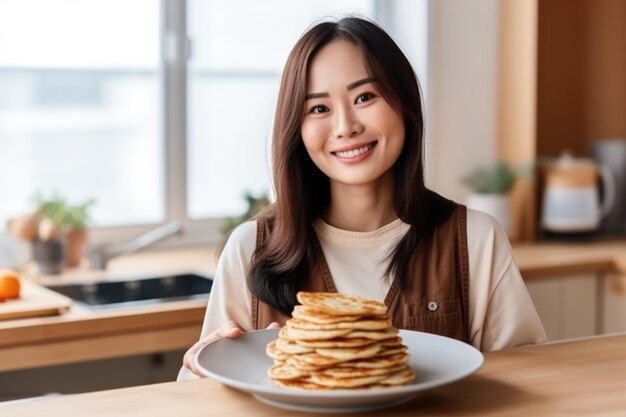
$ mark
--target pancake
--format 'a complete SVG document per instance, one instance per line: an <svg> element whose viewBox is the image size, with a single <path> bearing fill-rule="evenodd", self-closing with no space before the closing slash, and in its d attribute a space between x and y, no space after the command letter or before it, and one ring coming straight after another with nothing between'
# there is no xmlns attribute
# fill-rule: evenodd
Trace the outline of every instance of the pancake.
<svg viewBox="0 0 626 417"><path fill-rule="evenodd" d="M300 378L308 374L289 364L279 364L271 366L268 371L268 375L273 379L286 380Z"/></svg>
<svg viewBox="0 0 626 417"><path fill-rule="evenodd" d="M307 347L297 343L297 342L280 338L275 341L276 348L286 354L299 354L313 352L315 348L311 347ZM268 354L270 357L272 356Z"/></svg>
<svg viewBox="0 0 626 417"><path fill-rule="evenodd" d="M305 320L313 323L324 324L353 321L359 320L362 316L360 315L337 315L331 314L302 305L296 305L292 313L292 317L295 318Z"/></svg>
<svg viewBox="0 0 626 417"><path fill-rule="evenodd" d="M289 356L290 355L286 353L278 348L277 347L277 342L276 340L271 342L266 346L266 352L269 357L275 360L284 361L286 361Z"/></svg>
<svg viewBox="0 0 626 417"><path fill-rule="evenodd" d="M321 356L333 358L340 361L348 361L358 359L369 358L377 355L377 353L381 350L382 346L375 344L354 348L316 348L315 352Z"/></svg>
<svg viewBox="0 0 626 417"><path fill-rule="evenodd" d="M332 339L336 337L345 336L353 331L349 329L337 329L315 330L310 330L300 329L288 326L286 326L281 329L281 332L287 340L321 340Z"/></svg>
<svg viewBox="0 0 626 417"><path fill-rule="evenodd" d="M315 348L336 348L340 347L347 348L371 345L372 344L377 343L377 341L373 339L359 338L352 338L348 339L342 337L324 340L296 340L295 342L299 345L306 347Z"/></svg>
<svg viewBox="0 0 626 417"><path fill-rule="evenodd" d="M387 375L376 375L361 377L345 378L341 378L319 374L314 374L310 376L311 382L320 385L331 388L350 388L359 387L375 383L379 383L387 378Z"/></svg>
<svg viewBox="0 0 626 417"><path fill-rule="evenodd" d="M390 327L386 329L377 331L358 330L354 330L344 335L345 338L364 338L376 340L392 339L397 337L398 330Z"/></svg>
<svg viewBox="0 0 626 417"><path fill-rule="evenodd" d="M387 368L404 364L408 363L408 354L404 353L393 354L395 355L385 356L378 356L370 358L339 363L338 366L343 367L371 368Z"/></svg>
<svg viewBox="0 0 626 417"><path fill-rule="evenodd" d="M376 375L390 375L398 371L404 370L406 367L406 365L402 365L389 368L367 368L345 367L335 367L322 370L318 372L323 375L341 378L356 377L362 377Z"/></svg>
<svg viewBox="0 0 626 417"><path fill-rule="evenodd" d="M287 321L287 325L296 328L308 330L329 330L340 329L363 330L369 331L370 330L385 330L391 326L391 321L386 318L380 318L364 319L353 321L329 323L323 324L311 322L303 318L293 318Z"/></svg>
<svg viewBox="0 0 626 417"><path fill-rule="evenodd" d="M276 384L281 387L286 388L292 389L315 390L328 390L328 387L316 384L305 379L299 378L298 379L282 380L279 379L275 380Z"/></svg>
<svg viewBox="0 0 626 417"><path fill-rule="evenodd" d="M381 389L410 383L416 376L408 366L408 352L387 314L387 306L382 302L362 297L335 293L299 292L296 299L303 304L295 306L292 317L279 332L278 339L271 341L266 347L266 354L274 360L274 364L268 371L268 375L281 387L288 389L319 390L342 389L352 390L361 389Z"/></svg>
<svg viewBox="0 0 626 417"><path fill-rule="evenodd" d="M409 383L415 379L415 375L410 368L407 367L403 370L398 371L391 374L386 378L378 382L384 385L403 385Z"/></svg>
<svg viewBox="0 0 626 417"><path fill-rule="evenodd" d="M362 297L337 293L317 292L301 292L297 292L297 299L302 305L334 315L368 315L372 316L383 315L387 314L387 306L378 300Z"/></svg>

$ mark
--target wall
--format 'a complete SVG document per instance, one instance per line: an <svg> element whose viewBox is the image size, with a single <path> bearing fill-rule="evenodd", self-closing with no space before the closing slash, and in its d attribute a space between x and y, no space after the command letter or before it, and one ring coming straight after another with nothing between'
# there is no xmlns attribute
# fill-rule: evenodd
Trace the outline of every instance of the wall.
<svg viewBox="0 0 626 417"><path fill-rule="evenodd" d="M430 2L429 58L428 79L426 178L428 185L448 197L463 202L470 190L461 184L461 178L476 167L489 165L500 159L505 159L518 170L532 165L536 152L536 117L537 1L497 0L475 0L463 2L444 0ZM531 177L521 177L512 193L512 207L509 237L513 240L533 240L535 233L535 192Z"/></svg>
<svg viewBox="0 0 626 417"><path fill-rule="evenodd" d="M383 13L387 13L384 17L386 22L389 22L386 29L408 58L416 73L421 86L423 95L427 95L428 65L428 18L429 0L395 0L392 2L386 2L392 7L385 7Z"/></svg>
<svg viewBox="0 0 626 417"><path fill-rule="evenodd" d="M447 197L463 202L469 190L461 184L461 178L477 166L492 163L496 158L498 54L498 14L499 4L497 0L474 0L470 1L438 0L429 2L429 37L428 100L426 104L426 179L427 185Z"/></svg>

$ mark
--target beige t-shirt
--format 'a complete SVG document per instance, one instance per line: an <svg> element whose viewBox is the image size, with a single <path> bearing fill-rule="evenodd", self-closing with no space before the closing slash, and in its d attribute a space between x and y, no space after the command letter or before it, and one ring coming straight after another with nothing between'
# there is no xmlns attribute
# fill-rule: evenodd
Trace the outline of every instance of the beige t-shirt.
<svg viewBox="0 0 626 417"><path fill-rule="evenodd" d="M512 250L506 235L500 225L490 216L479 211L467 209L468 223L467 229L470 285L469 302L470 342L481 351L490 351L511 347L546 342L546 335L512 255ZM338 292L354 294L384 300L390 285L383 278L387 263L382 261L392 248L407 231L410 226L399 219L373 232L354 232L337 229L317 219L314 226ZM241 225L233 231L219 259L202 329L202 339L230 319L247 330L251 329L251 298L246 283L250 261L256 245L256 222L250 221ZM194 376L184 368L177 379L187 379Z"/></svg>

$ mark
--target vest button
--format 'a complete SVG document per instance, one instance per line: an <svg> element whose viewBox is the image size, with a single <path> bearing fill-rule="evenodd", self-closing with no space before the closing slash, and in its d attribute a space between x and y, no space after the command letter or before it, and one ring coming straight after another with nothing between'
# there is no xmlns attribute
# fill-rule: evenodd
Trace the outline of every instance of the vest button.
<svg viewBox="0 0 626 417"><path fill-rule="evenodd" d="M434 311L438 310L439 306L437 302L435 301L431 301L429 302L428 303L428 308L430 311Z"/></svg>

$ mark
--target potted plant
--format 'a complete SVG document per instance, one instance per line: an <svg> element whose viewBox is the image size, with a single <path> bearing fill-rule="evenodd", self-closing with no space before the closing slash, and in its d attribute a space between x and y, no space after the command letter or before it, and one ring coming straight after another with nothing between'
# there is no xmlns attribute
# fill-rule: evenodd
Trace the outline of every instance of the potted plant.
<svg viewBox="0 0 626 417"><path fill-rule="evenodd" d="M468 207L488 213L498 220L505 230L510 233L510 212L509 193L513 187L517 176L514 170L507 162L499 161L495 165L488 167L481 167L476 169L462 179L463 183L467 185L472 189L472 193L468 197L466 203Z"/></svg>
<svg viewBox="0 0 626 417"><path fill-rule="evenodd" d="M10 220L7 225L10 233L23 241L30 242L33 250L33 258L41 274L59 274L64 266L76 266L80 264L87 238L87 228L90 217L88 212L94 203L91 199L79 204L69 204L65 198L57 194L47 197L37 194L34 198L35 209L31 212L19 217Z"/></svg>
<svg viewBox="0 0 626 417"><path fill-rule="evenodd" d="M39 194L35 198L37 209L41 216L39 224L39 238L43 240L48 240L52 237L61 238L65 243L65 266L77 266L80 262L87 240L87 228L89 220L89 211L95 201L91 199L79 204L69 204L66 199L56 193L49 198L45 198Z"/></svg>
<svg viewBox="0 0 626 417"><path fill-rule="evenodd" d="M260 212L263 208L269 204L269 200L266 194L262 194L257 197L247 191L244 195L247 205L246 212L239 216L226 218L221 225L220 229L223 238L222 245L222 248L230 234L237 226L253 217Z"/></svg>

